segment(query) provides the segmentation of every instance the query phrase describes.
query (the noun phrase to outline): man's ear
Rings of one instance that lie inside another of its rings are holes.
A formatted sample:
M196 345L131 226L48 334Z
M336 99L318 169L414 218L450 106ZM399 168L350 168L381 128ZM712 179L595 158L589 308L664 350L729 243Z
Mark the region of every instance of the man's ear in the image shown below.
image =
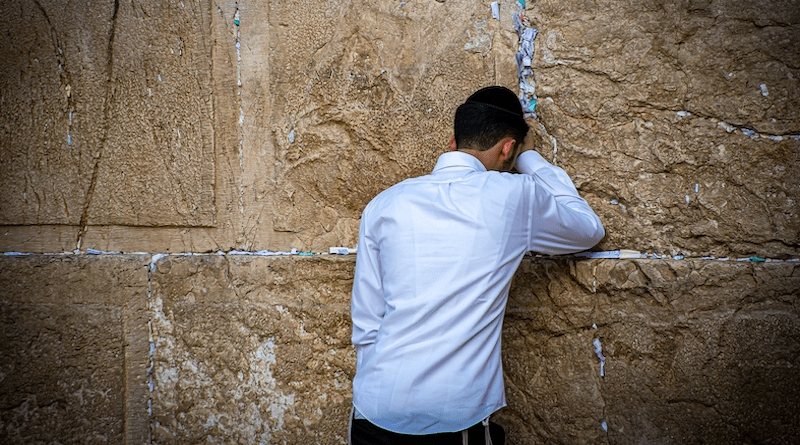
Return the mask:
M510 158L510 157L513 153L513 149L515 145L516 141L515 140L511 138L507 138L503 144L502 143L501 154L504 160Z
M452 151L456 151L457 149L456 144L455 137L456 136L452 135L449 142L450 148Z

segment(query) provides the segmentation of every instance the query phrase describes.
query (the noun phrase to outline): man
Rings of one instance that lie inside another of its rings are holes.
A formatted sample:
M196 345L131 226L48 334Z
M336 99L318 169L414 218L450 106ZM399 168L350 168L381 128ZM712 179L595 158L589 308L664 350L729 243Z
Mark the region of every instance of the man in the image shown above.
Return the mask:
M432 174L403 181L377 195L362 213L352 298L353 342L357 352L357 369L353 384L354 417L351 435L352 444L485 444L502 442L502 428L490 432L488 416L506 405L500 351L501 327L511 279L526 251L561 254L589 249L605 235L602 224L563 170L548 163L535 151L519 100L509 89L495 86L476 91L456 111L451 151L440 156ZM506 173L515 164L520 174Z

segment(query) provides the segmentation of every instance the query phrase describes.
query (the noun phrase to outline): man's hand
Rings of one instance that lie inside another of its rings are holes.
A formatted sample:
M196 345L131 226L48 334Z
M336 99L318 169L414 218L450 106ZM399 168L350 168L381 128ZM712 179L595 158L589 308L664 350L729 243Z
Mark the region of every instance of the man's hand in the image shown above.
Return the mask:
M529 127L528 131L524 139L523 144L520 150L520 153L526 151L533 150L534 148L533 138L534 138L532 129Z

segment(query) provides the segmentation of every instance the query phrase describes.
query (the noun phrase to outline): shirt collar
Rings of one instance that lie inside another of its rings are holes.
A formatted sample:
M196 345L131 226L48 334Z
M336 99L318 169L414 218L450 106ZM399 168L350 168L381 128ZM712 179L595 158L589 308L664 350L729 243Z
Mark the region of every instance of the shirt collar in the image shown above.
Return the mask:
M459 151L451 151L443 154L439 157L433 171L434 174L447 169L466 169L483 172L487 171L484 165L475 156Z

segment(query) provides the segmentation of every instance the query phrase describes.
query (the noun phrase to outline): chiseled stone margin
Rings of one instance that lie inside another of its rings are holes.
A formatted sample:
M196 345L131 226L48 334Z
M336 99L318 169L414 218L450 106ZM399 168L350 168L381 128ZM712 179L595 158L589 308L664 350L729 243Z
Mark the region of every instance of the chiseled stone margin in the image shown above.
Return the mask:
M147 374L148 362L147 291L147 257L134 255L95 256L50 255L0 256L0 400L0 443L116 443L139 444L147 442L149 433Z

